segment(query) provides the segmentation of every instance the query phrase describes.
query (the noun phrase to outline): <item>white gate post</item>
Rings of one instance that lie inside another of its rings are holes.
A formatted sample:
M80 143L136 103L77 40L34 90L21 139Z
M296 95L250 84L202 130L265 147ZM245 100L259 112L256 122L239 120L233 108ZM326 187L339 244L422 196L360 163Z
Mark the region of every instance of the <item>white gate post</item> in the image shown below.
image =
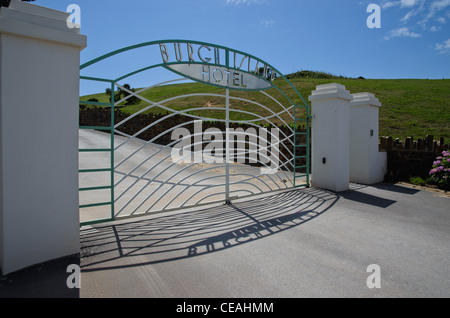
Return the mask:
M371 93L355 93L352 98L350 115L351 119L350 138L350 181L365 184L372 184L383 181L386 170L387 161L385 152L379 152L379 109L382 105L377 98Z
M350 102L353 98L343 85L332 83L333 84L318 85L309 97L311 104L311 112L312 116L311 127L311 186L326 189L337 192L349 189L350 147L349 135L350 133Z
M0 216L0 265L3 275L45 261L78 253L80 245L79 236L78 186L78 116L80 52L86 45L86 37L79 34L79 29L68 27L66 21L70 14L15 0L11 0L9 7L0 7Z

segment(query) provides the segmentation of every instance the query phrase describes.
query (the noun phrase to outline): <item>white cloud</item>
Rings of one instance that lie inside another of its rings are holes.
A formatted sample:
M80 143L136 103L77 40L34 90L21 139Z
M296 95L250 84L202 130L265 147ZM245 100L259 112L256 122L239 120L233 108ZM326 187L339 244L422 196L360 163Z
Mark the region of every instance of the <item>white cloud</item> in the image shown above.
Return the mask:
M226 4L240 5L241 4L261 4L261 0L226 0Z
M404 7L411 7L416 5L417 3L418 5L419 0L401 0L401 6Z
M426 1L427 0L421 0L420 3L418 2L420 1L416 1L414 5L418 4L420 4L418 6L411 9L410 10L408 13L405 14L401 20L402 23L405 23L409 21L410 19L423 13L426 9L425 5ZM409 7L406 5L402 6L405 7Z
M388 40L395 37L405 37L416 38L421 37L421 35L417 33L415 33L411 31L406 27L401 27L403 28L394 29L389 32L384 38L384 39Z
M396 6L401 6L403 9L404 7L408 8L412 7L418 4L419 2L419 0L400 0L398 1L388 1L382 4L381 6L384 10L385 9Z
M396 0L392 1L386 0L380 5L385 9L393 7L397 7L403 15L400 19L400 26L409 27L413 24L419 25L423 30L428 31L435 32L443 29L442 25L447 23L450 18L450 0ZM393 35L389 34L386 38L390 38L396 36L403 36L416 37L421 36L416 33L410 32L408 29L402 28L391 31Z
M450 37L449 39L441 43L437 43L435 47L435 50L439 52L441 54L450 54Z
M450 7L450 0L434 0L430 5L428 8L428 13L417 23L420 25L426 30L432 30L433 32L433 26L428 28L428 24L432 21L438 22L442 24L447 22L444 16L439 16L442 10L443 11L447 9L447 7ZM448 17L448 12L443 12L445 16L446 13Z
M406 22L411 18L418 14L417 10L412 10L408 12L401 20L401 21L405 23Z
M434 17L438 12L443 10L450 6L450 0L435 0L430 6L429 12L427 16L428 19Z
M272 26L275 22L274 20L263 20L262 22L261 20L261 25L266 26L264 27L268 27Z
M385 3L384 3L381 5L382 9L386 9L394 6L400 5L401 2L399 1L391 2L393 1L389 1Z

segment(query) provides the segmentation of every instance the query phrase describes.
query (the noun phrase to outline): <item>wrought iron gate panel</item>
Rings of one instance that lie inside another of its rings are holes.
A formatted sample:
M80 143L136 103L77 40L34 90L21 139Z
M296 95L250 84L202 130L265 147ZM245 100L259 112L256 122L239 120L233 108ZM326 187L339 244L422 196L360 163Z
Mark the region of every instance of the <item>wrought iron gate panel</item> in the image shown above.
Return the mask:
M109 109L109 123L80 125L80 219L82 225L153 213L197 206L205 204L228 203L232 200L295 187L309 186L309 106L294 86L279 72L269 64L251 55L225 47L196 41L176 40L167 40L143 43L112 52L82 65L81 70L120 54L146 47L156 47L163 62L137 68L113 79L82 75L82 81L106 83L109 87L111 94L109 102L88 100L79 101L81 106ZM135 76L158 69L167 70L182 77L163 81L137 90L132 89L124 84ZM175 96L160 96L154 92L164 92L169 85L182 84L186 79L208 84L210 92L197 92L185 93ZM125 116L123 112L117 112L129 98L138 98L141 108ZM115 101L115 91L127 92L125 96ZM170 59L169 47L173 45L175 58ZM101 152L109 157L109 161L97 158ZM94 159L82 158L83 154L94 154ZM150 120L142 122L142 117L155 116ZM213 52L209 57L201 56L205 52ZM185 48L184 58L181 48L183 44ZM194 58L194 51L198 51L198 58ZM83 214L85 210L91 210L87 215Z

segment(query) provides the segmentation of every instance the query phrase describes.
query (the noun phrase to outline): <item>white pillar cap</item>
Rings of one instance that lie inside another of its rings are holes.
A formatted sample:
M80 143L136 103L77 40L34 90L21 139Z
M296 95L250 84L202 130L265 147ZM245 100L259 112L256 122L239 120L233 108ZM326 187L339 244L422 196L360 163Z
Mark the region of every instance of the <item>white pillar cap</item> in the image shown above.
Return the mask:
M382 104L379 102L378 98L376 98L374 94L365 92L361 93L357 93L353 94L352 93L353 99L351 103L351 106L355 107L358 106L372 106L381 107Z
M331 84L318 85L314 91L312 91L312 95L308 96L310 101L314 100L327 99L338 99L350 101L353 100L353 97L348 90L345 89L345 86L337 83L329 83Z
M0 34L8 34L38 39L78 47L83 50L87 45L87 41L86 36L80 34L80 28L69 28L67 25L67 20L69 13L59 11L36 5L15 0L11 0L9 7L4 7L0 8Z

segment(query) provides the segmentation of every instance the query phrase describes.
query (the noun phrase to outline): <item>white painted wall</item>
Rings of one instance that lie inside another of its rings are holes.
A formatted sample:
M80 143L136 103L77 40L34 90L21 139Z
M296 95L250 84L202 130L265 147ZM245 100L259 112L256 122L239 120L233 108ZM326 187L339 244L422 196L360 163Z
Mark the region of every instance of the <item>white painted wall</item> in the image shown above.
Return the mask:
M358 93L353 95L353 99L350 104L351 106L350 137L350 181L365 184L373 184L383 181L386 170L387 158L385 152L379 152L379 109L382 105L377 98L371 93Z
M12 0L9 8L0 8L0 220L0 265L3 275L34 264L79 252L78 171L78 110L80 50L86 46L86 37L79 34L79 30L66 28L66 21L68 14L16 0Z
M331 190L337 192L349 189L350 149L349 135L350 133L350 110L349 103L353 98L343 85L332 83L333 84L319 85L309 98L311 102L311 139L312 143L311 154L311 186Z

